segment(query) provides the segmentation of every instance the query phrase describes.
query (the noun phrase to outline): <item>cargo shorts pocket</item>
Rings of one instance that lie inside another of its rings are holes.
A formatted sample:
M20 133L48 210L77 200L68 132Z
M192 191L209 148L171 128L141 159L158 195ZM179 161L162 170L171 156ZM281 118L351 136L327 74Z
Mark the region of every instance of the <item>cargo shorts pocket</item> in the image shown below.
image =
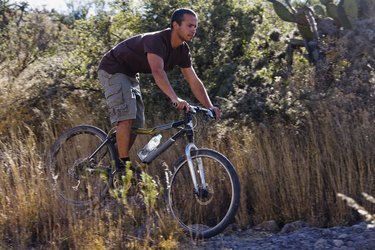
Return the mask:
M129 109L127 104L125 103L118 106L112 107L108 110L110 110L110 117L114 119L114 120L118 120L119 117L121 117L125 116L129 114Z
M105 94L107 101L108 106L111 108L113 108L120 105L124 103L122 88L121 84L111 84L113 85L108 85L106 91L105 89Z

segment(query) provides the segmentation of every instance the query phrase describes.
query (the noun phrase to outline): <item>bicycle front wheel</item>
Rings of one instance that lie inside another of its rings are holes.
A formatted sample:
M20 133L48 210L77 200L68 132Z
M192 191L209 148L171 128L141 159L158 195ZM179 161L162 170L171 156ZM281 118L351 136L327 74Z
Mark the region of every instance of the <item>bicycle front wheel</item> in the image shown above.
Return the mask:
M191 175L186 157L182 158L175 166L175 172L172 176L168 192L169 204L169 208L172 216L176 218L186 233L190 234L193 238L209 238L223 231L234 218L239 205L240 195L240 185L238 176L229 160L221 154L213 150L207 149L201 149L191 152L197 181L201 182L200 174L197 165L200 160L203 166L205 183L207 188L203 189L202 183L198 183L201 191L197 194L194 188Z
M86 125L82 125L70 129L64 132L55 142L52 147L51 154L51 160L49 166L50 178L56 192L63 200L72 205L83 206L99 202L107 192L109 187L108 183L111 183L111 170L116 158L116 152L112 142L103 143L107 137L103 131L93 126Z

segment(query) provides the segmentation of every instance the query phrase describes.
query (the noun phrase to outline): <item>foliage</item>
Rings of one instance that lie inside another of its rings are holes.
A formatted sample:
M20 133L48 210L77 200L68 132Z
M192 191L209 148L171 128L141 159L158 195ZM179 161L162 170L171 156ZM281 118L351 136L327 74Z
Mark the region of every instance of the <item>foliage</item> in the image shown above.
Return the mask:
M3 66L9 71L11 76L17 76L33 62L40 57L52 55L56 49L55 40L56 42L59 32L59 24L53 22L48 16L37 13L27 13L27 4L15 5L7 5L5 1L2 6L3 19L0 25L4 27L0 31L1 38L0 62L9 62Z
M159 1L149 0L144 0L144 12L142 16L141 20L143 24L144 32L149 32L164 29L170 27L170 18L174 9L185 7L191 7L194 1L186 0L181 1L175 0L163 0Z
M56 89L56 82L60 83L60 89L76 89L66 94L93 101L100 97L101 91L96 78L96 69L102 55L121 40L137 33L160 29L168 26L171 13L174 8L184 6L195 9L199 17L199 25L196 38L190 45L196 71L207 87L211 96L215 103L221 105L227 118L235 118L241 116L243 121L268 124L278 119L296 125L300 123L311 105L310 100L319 100L323 95L332 94L327 88L333 89L345 80L343 76L356 74L362 87L372 79L371 42L371 21L365 19L360 23L354 23L355 27L340 35L340 39L333 37L322 38L319 49L326 54L325 60L315 70L315 77L304 54L295 54L293 61L294 69L289 68L290 59L284 45L294 39L293 24L280 22L272 13L268 4L258 2L236 1L158 1L149 0L142 2L142 9L133 2L112 1L106 8L102 1L91 2L89 6L96 11L96 15L74 19L67 26L63 23L64 18L53 13L24 13L22 19L23 27L16 28L22 12L13 6L4 7L9 24L4 26L4 39L21 42L12 46L17 53L3 53L1 58L5 61L17 60L18 67L8 68L14 77L33 62L37 62L39 57L56 55L64 52L62 63L55 65L60 72L58 81L53 81L49 88ZM150 75L142 75L141 80L146 102L147 115L171 109L167 98L160 98L161 93ZM170 80L177 93L190 101L195 102L184 80L177 69L169 73ZM351 34L355 34L361 45L361 50L368 51L369 56L359 60L360 50L347 50L352 47L349 43ZM340 84L340 89L347 89L355 81L347 79L348 84ZM55 94L64 102L67 100L64 91ZM367 16L361 6L359 12L361 16ZM310 83L304 79L304 76L309 76ZM35 91L35 99L39 95L40 91ZM369 71L363 75L360 69ZM95 110L96 102L90 104ZM4 51L10 50L9 45ZM43 85L33 85L37 88ZM361 62L357 67L352 66Z
M235 1L225 0L227 1L217 1L213 0L211 6L206 3L199 8L201 21L193 46L194 63L197 67L197 71L211 91L213 96L217 95L225 97L233 87L233 80L236 70L241 64L246 52L246 49L252 38L256 24L261 21L262 9L260 5L256 3L250 7L250 5L241 5Z
M270 10L266 5L261 5L263 9L262 19L255 29L263 32L256 32L246 46L245 52L235 73L233 81L233 89L223 102L225 109L226 118L242 117L242 122L251 123L271 124L275 121L283 120L287 123L296 125L304 115L305 109L301 100L305 95L311 91L310 87L306 85L307 80L302 79L309 74L308 62L304 58L299 56L296 61L299 66L292 76L288 71L287 59L284 51L285 45L289 38L283 34L292 32L292 27L286 23L278 23L278 27L276 30L274 25L277 20ZM303 80L300 82L293 79L295 79Z
M334 82L333 63L326 58L336 49L342 38L352 31L356 30L360 27L359 23L371 20L370 13L373 13L374 7L370 4L375 2L371 0L367 1L361 0L341 0L336 3L332 0L320 0L321 4L317 4L313 6L311 2L301 3L294 3L295 6L292 6L291 2L287 0L284 4L276 0L269 0L272 4L275 12L283 21L295 23L300 35L304 39L289 39L287 51L288 56L292 58L294 49L302 46L306 48L309 61L315 65L317 77L316 82L317 87L326 86L323 82ZM289 63L292 64L292 59Z
M320 36L328 35L331 36L339 36L339 29L352 29L356 20L367 19L372 8L366 9L364 8L368 3L362 0L340 0L337 4L332 0L320 0L321 4L317 4L311 7L307 1L305 4L295 3L294 8L289 0L287 0L284 4L277 0L269 0L272 4L275 12L283 21L295 23L302 37L305 41L305 45L308 50L314 49L313 46L319 46L319 44L314 44L310 42L319 43ZM311 55L314 62L319 59L319 55Z
M97 66L103 53L103 47L105 48L109 47L111 37L110 36L110 22L108 16L101 16L94 18L90 18L86 20L77 20L75 23L75 27L72 31L71 37L75 37L77 39L73 50L69 53L69 57L66 62L67 74L78 77L83 76L85 80L91 80L96 79Z

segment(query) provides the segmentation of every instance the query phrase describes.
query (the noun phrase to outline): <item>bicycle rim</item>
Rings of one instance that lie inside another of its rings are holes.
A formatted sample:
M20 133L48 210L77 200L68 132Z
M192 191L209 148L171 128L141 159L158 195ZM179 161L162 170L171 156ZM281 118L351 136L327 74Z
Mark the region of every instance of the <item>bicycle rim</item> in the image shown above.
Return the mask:
M90 159L88 158L106 138L106 134L101 130L95 127L89 126L78 126L64 132L56 141L52 148L50 170L51 179L55 190L60 197L65 201L70 204L78 206L84 206L97 203L108 193L109 184L112 178L111 175L112 163L115 157L113 145L108 143Z
M208 188L208 195L199 198L193 191L193 185L188 165L186 159L181 160L176 166L176 171L172 177L168 193L170 213L177 219L183 230L195 238L209 238L223 231L233 219L238 208L240 195L240 187L238 177L231 163L224 156L213 150L207 150L203 149L191 152L194 164L197 181L200 182L199 173L197 169L197 162L200 158L203 163L205 175L205 181Z

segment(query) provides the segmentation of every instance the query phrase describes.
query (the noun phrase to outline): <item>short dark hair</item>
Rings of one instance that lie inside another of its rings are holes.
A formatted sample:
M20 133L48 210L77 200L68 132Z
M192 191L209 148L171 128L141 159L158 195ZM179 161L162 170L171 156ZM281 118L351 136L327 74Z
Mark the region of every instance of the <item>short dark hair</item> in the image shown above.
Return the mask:
M173 27L173 22L177 22L180 26L183 20L183 16L186 14L188 14L192 15L197 16L197 15L193 10L185 8L179 8L174 11L171 18L171 22L170 24L171 30Z

